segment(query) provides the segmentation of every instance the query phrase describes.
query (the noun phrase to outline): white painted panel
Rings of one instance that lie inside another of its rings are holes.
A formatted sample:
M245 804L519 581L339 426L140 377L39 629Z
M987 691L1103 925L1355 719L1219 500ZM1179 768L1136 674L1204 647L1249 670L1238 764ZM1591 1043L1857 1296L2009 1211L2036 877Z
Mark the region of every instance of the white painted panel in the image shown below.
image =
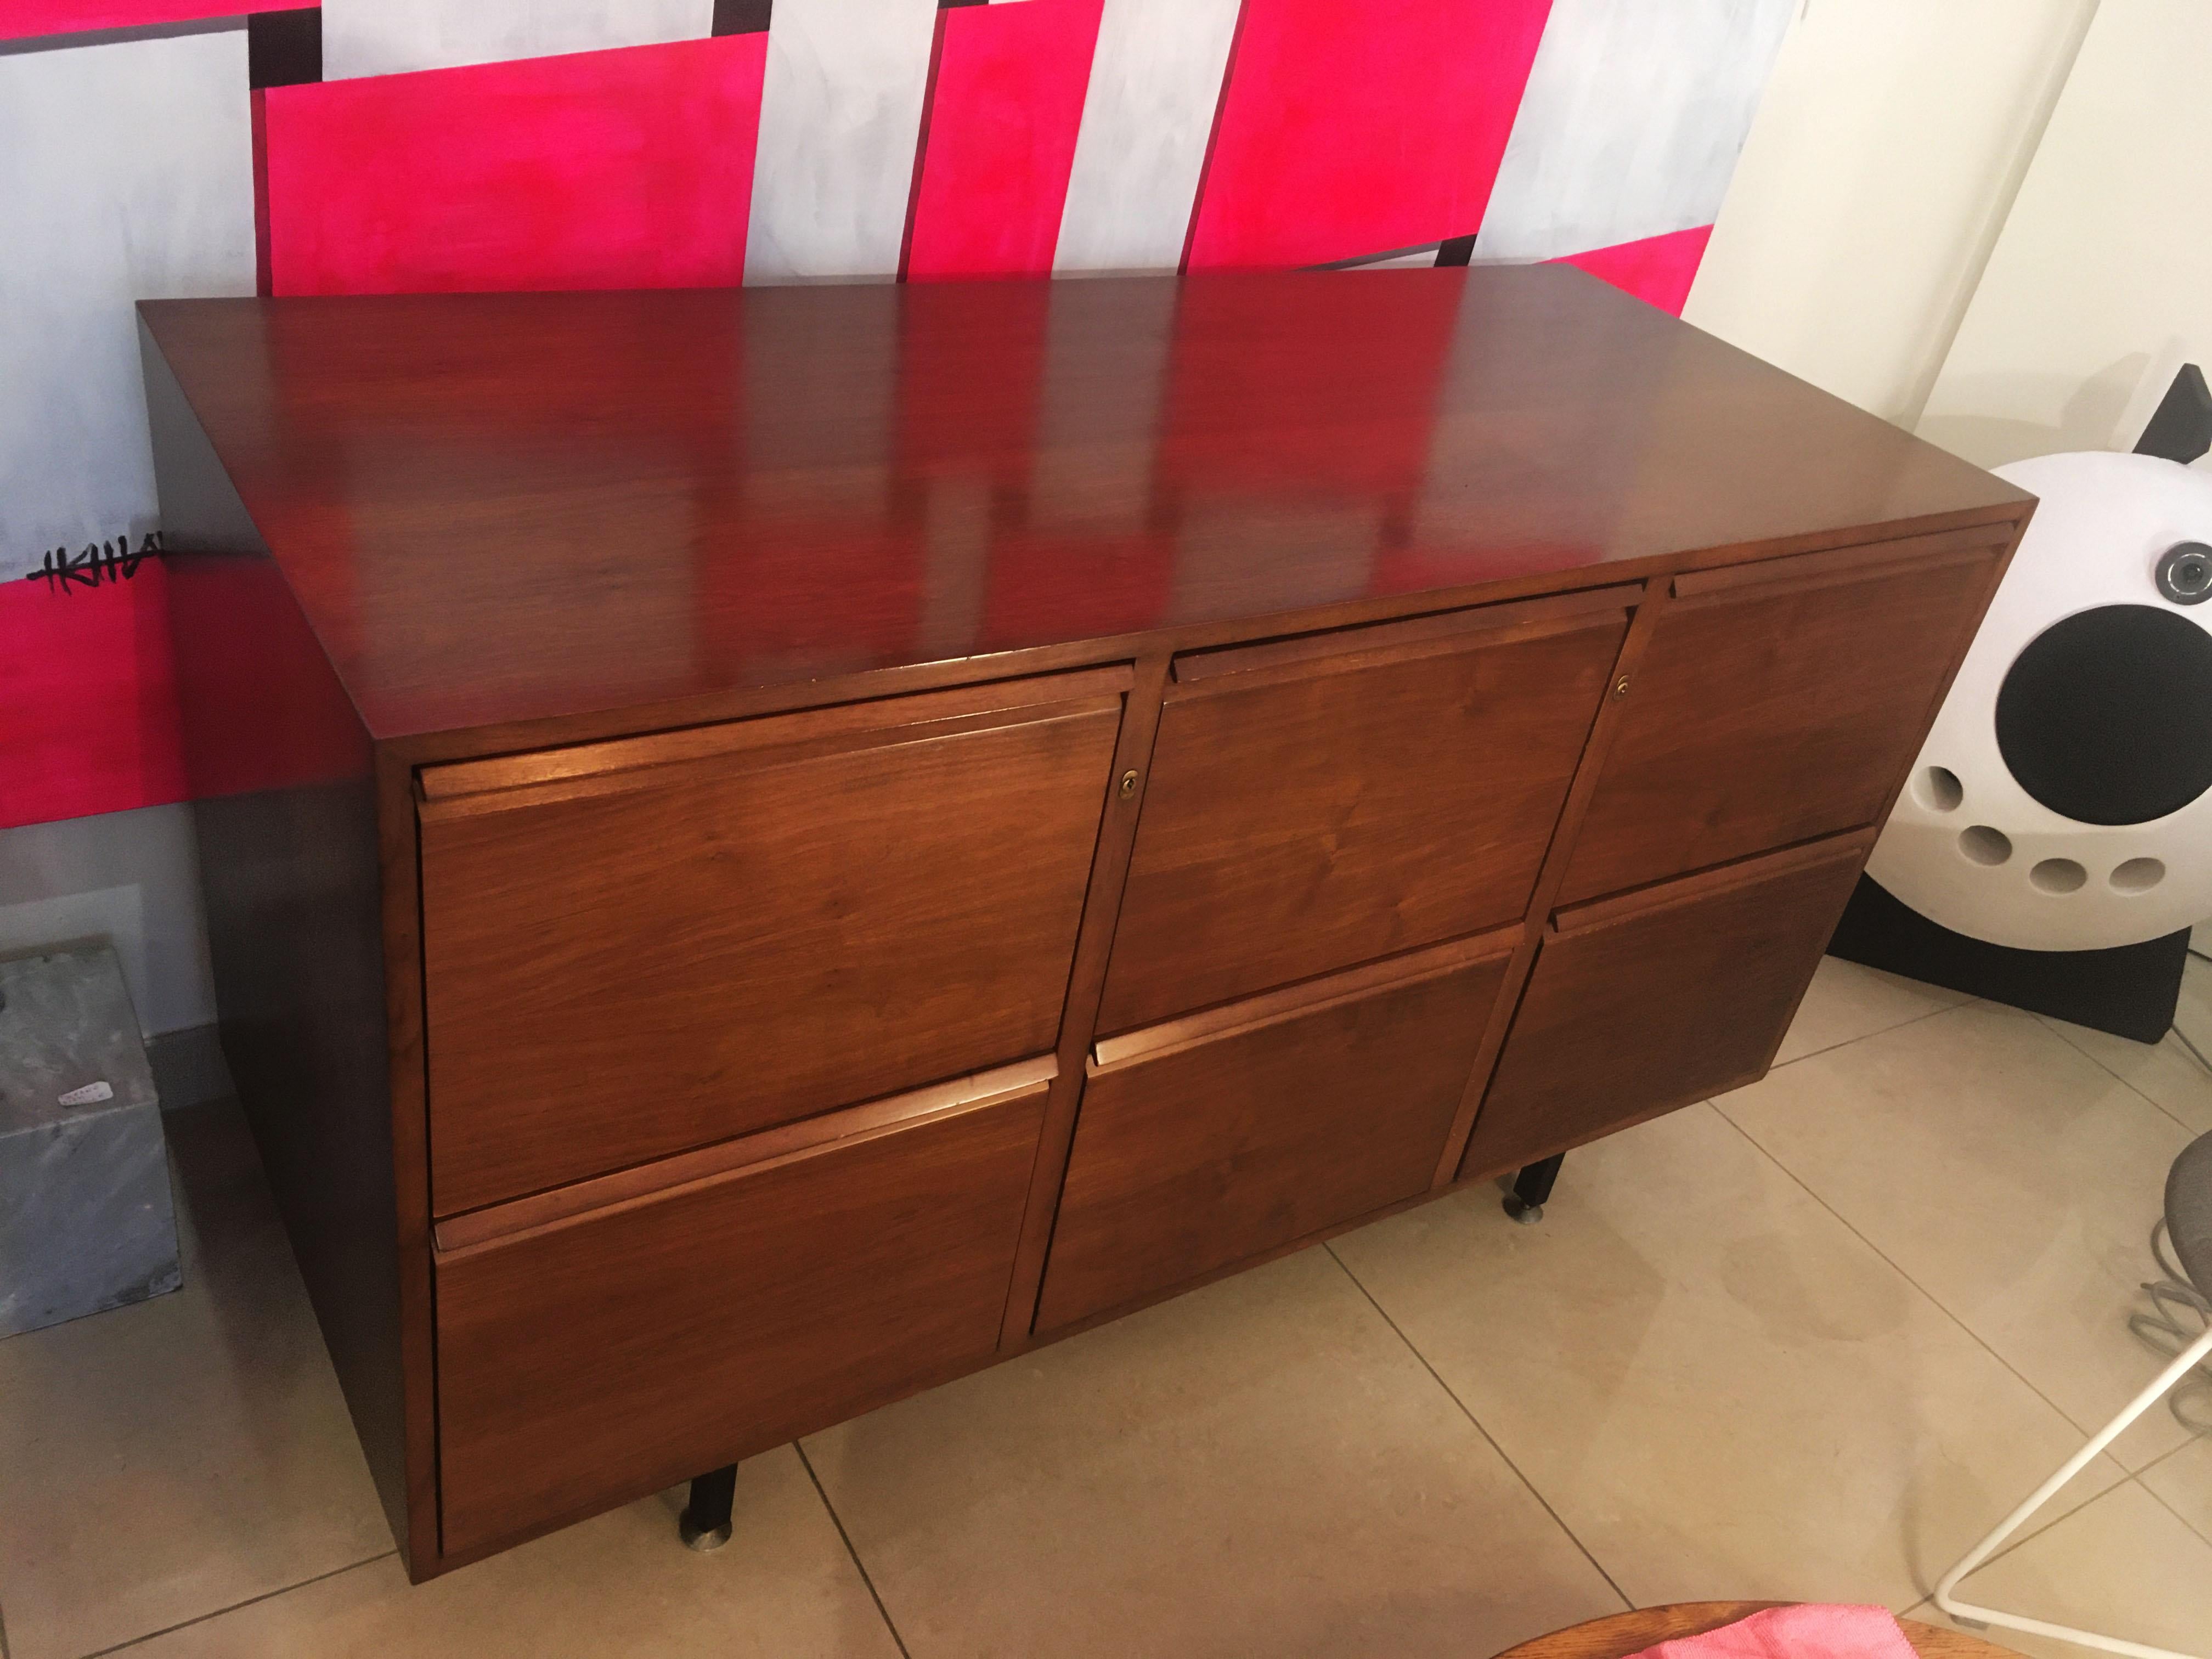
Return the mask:
M0 956L86 940L106 941L116 949L141 1030L149 1035L209 1024L216 1017L198 885L197 847L191 806L182 803L0 830Z
M747 281L771 283L846 276L889 276L897 270L937 13L935 0L775 0L771 20L747 249Z
M1241 0L1106 0L1054 258L1059 270L1174 269L1180 262Z
M2130 448L2181 361L2212 369L2212 120L2203 94L2212 78L2212 33L2202 0L2103 0L1925 406L1919 434L1984 466L2068 450Z
M712 24L713 0L324 0L324 76L331 80L707 37Z
M139 298L251 294L254 284L251 148L244 30L0 55L0 580L36 567L43 550L153 529L155 505L131 301Z
M1433 267L1437 262L1439 248L1432 245L1407 252L1343 264L1338 268L1349 270L1384 270Z
M1486 259L1544 259L1714 222L1796 0L1554 0L1480 234L1478 255Z

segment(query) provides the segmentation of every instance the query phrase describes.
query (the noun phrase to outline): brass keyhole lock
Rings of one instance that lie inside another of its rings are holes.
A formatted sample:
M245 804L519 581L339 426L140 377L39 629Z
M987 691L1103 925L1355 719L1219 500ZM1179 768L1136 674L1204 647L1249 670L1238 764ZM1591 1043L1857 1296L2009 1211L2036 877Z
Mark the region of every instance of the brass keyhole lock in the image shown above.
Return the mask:
M1627 677L1624 676L1618 679L1613 688L1613 695L1617 697L1626 696L1629 690L1630 681Z
M1138 780L1138 773L1133 769L1124 771L1120 780L1118 791L1120 799L1126 800L1133 798L1135 792Z

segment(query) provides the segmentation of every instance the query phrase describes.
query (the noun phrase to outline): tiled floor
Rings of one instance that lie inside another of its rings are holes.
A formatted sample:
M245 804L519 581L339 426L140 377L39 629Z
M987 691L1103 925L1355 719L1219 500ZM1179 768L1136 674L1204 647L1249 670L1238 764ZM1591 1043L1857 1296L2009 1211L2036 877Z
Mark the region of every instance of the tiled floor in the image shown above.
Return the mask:
M741 1473L737 1540L710 1556L677 1547L670 1492L413 1590L406 1587L240 1122L231 1108L202 1108L169 1120L188 1230L187 1289L163 1300L0 1344L0 1609L7 1659L197 1656L840 1655L1486 1656L1530 1634L1635 1602L1729 1596L1867 1600L1914 1609L1947 1565L2158 1367L2126 1333L2166 1163L2212 1120L2212 1081L2173 1042L2152 1051L1829 962L1768 1079L1574 1155L1541 1226L1513 1226L1489 1190L1463 1193L749 1462ZM2162 1410L2126 1437L1973 1585L2006 1604L2212 1655L2212 1440L2187 1437ZM2184 1027L2212 1038L2212 968L2195 965Z

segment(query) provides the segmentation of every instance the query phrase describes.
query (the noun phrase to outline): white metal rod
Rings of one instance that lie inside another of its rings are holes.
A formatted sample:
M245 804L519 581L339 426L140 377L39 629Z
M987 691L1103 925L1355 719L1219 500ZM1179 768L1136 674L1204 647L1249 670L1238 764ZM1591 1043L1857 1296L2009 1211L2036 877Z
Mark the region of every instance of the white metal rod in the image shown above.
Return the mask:
M2204 1334L2176 1358L2160 1375L1978 1543L1939 1582L1934 1598L1936 1605L1951 1616L2071 1642L2136 1659L2206 1659L2206 1656L2188 1655L2074 1629L1960 1601L1951 1594L1959 1583L1984 1563L2002 1542L2134 1421L2212 1354L2212 1327Z

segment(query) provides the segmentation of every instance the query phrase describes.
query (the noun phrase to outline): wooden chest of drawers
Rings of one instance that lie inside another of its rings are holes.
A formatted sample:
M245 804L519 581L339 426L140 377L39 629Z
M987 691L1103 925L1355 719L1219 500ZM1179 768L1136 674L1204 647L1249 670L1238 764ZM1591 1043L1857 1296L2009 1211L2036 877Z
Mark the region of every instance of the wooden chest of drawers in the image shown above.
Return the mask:
M1755 1078L1768 1062L2033 504L2018 492L1565 268L802 290L148 304L146 368L224 1041L394 1530L418 1579L1353 1224Z

